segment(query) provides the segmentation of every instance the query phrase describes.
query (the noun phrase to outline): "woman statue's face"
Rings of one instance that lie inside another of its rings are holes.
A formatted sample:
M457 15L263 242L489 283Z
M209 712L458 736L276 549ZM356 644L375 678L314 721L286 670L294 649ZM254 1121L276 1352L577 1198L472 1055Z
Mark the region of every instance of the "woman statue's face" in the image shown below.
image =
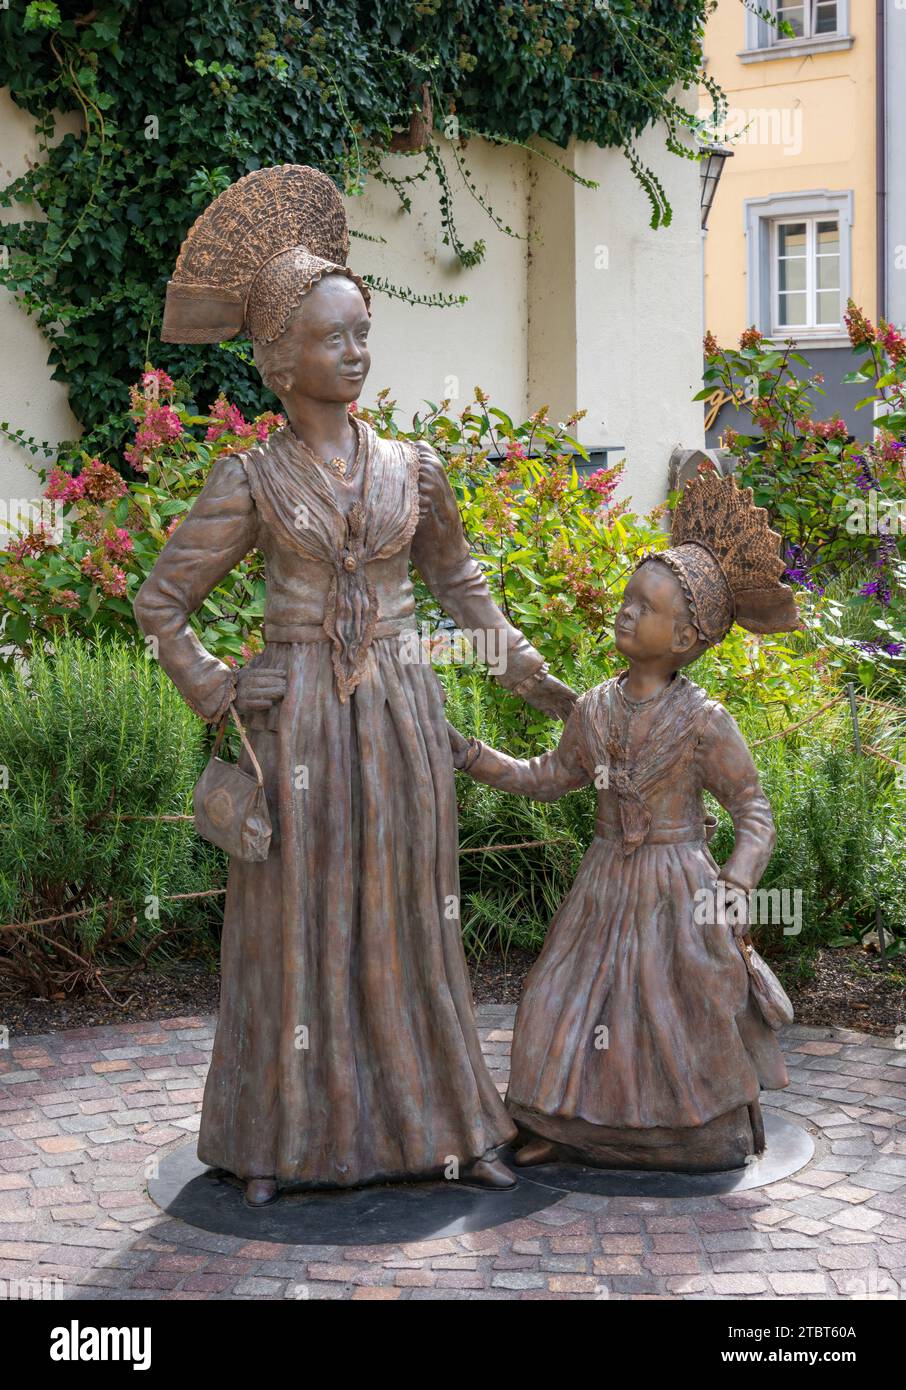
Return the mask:
M290 390L316 400L349 403L357 400L370 368L370 355L367 344L370 322L362 295L353 281L341 274L331 274L314 286L292 317L285 333L286 361L293 364L285 374Z

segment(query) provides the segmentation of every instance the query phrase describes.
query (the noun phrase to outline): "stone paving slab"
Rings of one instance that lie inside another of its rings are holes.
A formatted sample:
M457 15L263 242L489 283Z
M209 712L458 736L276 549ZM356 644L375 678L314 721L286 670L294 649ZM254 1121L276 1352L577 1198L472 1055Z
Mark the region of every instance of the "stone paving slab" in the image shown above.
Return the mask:
M806 1169L765 1189L708 1198L646 1199L572 1194L532 1217L472 1235L372 1247L291 1246L222 1236L191 1227L162 1213L146 1194L147 1162L188 1141L197 1130L215 1018L185 1017L22 1037L0 1053L0 1297L14 1280L46 1281L42 1287L65 1299L262 1300L311 1299L400 1300L784 1299L906 1298L906 1053L889 1040L840 1029L793 1026L782 1037L792 1084L761 1099L806 1127L816 1140L816 1155ZM505 1090L514 1008L482 1005L477 1010L482 1045L501 1091Z

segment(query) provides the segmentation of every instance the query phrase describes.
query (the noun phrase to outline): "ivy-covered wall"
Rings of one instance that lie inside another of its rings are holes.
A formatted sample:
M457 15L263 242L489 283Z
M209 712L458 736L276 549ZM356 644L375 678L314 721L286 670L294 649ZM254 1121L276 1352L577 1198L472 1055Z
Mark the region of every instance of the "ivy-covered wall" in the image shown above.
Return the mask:
M662 184L635 147L640 131L660 119L669 147L688 154L688 130L696 125L676 99L677 86L692 89L700 82L700 41L710 0L566 0L534 4L435 0L154 0L37 0L1 11L0 82L37 121L46 158L0 195L4 207L40 209L44 220L18 220L4 230L11 254L0 275L52 342L51 359L93 447L114 443L124 384L133 379L157 337L164 288L184 232L209 200L241 174L268 163L306 162L328 171L347 194L360 193L369 178L389 183L407 208L414 184L434 181L444 240L467 268L483 259L486 237L467 243L458 235L456 198L434 135L446 134L469 189L469 137L521 144L540 136L562 147L572 138L624 149L657 224L672 215ZM156 364L190 381L197 400L207 404L224 386L239 404L261 406L261 385L242 344L233 344L228 357L221 348L154 347ZM80 110L83 130L50 147L55 111ZM486 198L487 237L513 233ZM402 172L386 167L385 152L393 144L412 150ZM410 287L377 281L376 288L407 297ZM632 215L647 216L642 191Z

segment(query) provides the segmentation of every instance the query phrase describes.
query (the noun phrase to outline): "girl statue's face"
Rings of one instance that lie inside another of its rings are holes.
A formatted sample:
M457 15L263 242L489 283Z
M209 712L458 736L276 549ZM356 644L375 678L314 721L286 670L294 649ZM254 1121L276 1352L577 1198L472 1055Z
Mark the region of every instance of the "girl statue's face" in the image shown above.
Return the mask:
M633 574L625 588L622 603L615 620L615 643L621 653L634 661L648 661L675 657L677 667L682 664L680 658L697 643L697 634L689 619L684 597L678 581L667 565L653 561L644 564Z
M285 332L281 356L291 366L283 373L288 394L294 392L321 401L351 403L357 400L370 368L370 355L367 344L370 322L362 295L353 281L341 274L331 274L316 284L293 315Z

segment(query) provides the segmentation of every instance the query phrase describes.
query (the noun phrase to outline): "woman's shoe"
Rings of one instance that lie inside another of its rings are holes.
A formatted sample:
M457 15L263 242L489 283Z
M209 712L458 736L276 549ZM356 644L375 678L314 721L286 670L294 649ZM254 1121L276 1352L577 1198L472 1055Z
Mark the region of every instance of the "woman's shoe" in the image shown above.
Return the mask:
M246 1181L244 1199L246 1205L256 1207L269 1204L277 1200L280 1194L276 1179L271 1177L255 1177Z
M474 1161L464 1172L461 1181L468 1186L494 1190L511 1190L518 1185L516 1180L503 1162L493 1154L489 1157L483 1157Z

